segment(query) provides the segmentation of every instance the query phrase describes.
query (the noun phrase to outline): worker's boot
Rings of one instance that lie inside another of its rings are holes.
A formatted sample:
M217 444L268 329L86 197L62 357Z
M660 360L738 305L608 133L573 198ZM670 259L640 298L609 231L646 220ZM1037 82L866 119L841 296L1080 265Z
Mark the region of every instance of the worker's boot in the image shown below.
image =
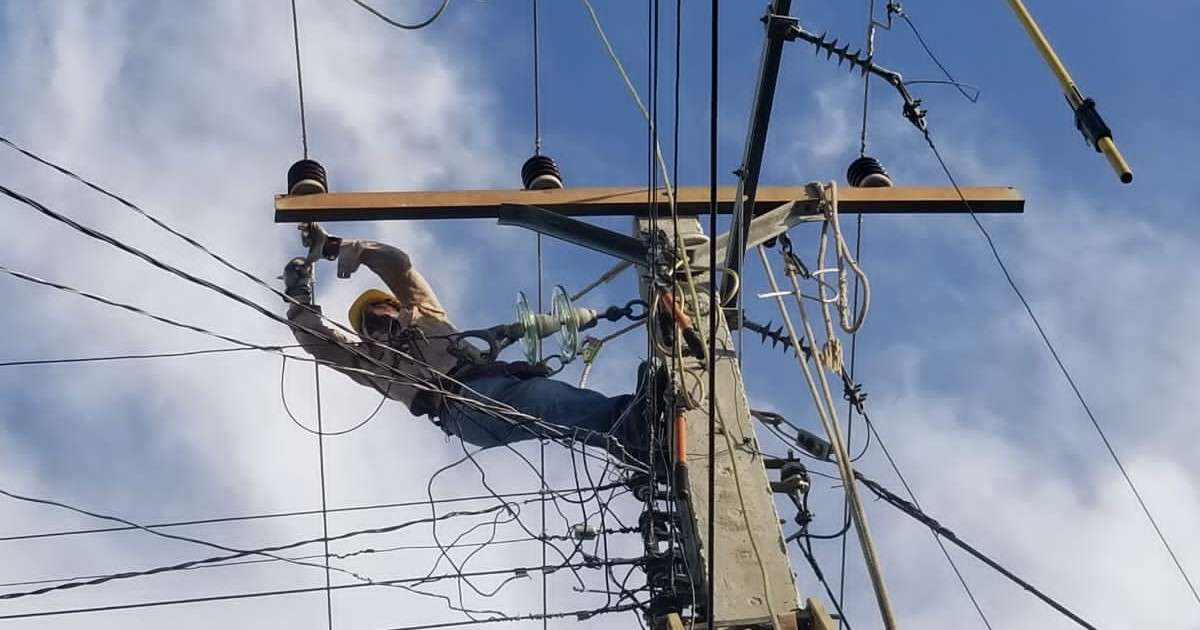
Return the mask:
M664 458L652 457L649 451L648 439L651 425L656 427L655 434L660 437L655 450L669 449L669 445L660 443L666 436L662 419L665 415L670 384L669 377L665 369L654 367L652 363L647 361L640 364L637 371L637 384L634 394L634 406L629 410L626 420L629 424L623 432L631 446L630 451L637 459L645 463L655 460L668 461ZM655 397L653 405L650 396Z

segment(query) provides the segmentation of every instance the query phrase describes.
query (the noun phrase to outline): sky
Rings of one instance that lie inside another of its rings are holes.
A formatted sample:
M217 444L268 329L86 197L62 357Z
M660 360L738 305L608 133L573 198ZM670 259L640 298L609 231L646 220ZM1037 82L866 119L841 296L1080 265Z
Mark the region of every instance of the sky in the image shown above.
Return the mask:
M981 218L1187 571L1200 574L1200 463L1193 322L1200 316L1191 149L1200 140L1194 40L1183 2L1029 2L1084 92L1095 98L1136 174L1124 187L1079 135L1057 86L1004 4L913 2L904 7L954 77L981 88L977 105L945 86L918 85L933 137L962 184L1016 185L1027 198L1025 214ZM929 514L1099 627L1200 628L1200 606L1186 588L969 217L959 215L865 217L861 261L873 288L871 312L857 339L856 368L876 429ZM290 14L287 2L9 2L0 7L0 64L8 97L0 100L0 134L113 190L261 278L272 279L301 248L294 227L272 222L272 200L301 149ZM0 488L146 523L320 508L317 441L290 421L281 400L281 359L273 354L239 352L152 360L0 368ZM533 144L530 12L528 2L458 0L427 30L400 32L344 0L297 0L310 145L337 191L514 188ZM560 162L567 185L646 185L647 129L578 1L542 1L541 120L544 150ZM289 343L290 333L277 323L6 200L0 264L260 344ZM323 442L329 507L398 502L538 488L538 477L513 451L484 452L474 467L443 468L464 456L437 428L388 402L364 428ZM329 225L336 234L389 241L408 250L461 328L510 321L516 291L537 292L535 236L483 220ZM764 185L839 180L858 151L862 80L796 42L786 47L762 176ZM3 276L1 361L213 349L222 343L58 291ZM282 313L278 298L155 227L127 208L0 146L0 184ZM984 627L925 528L878 502L867 502L868 514L902 628ZM212 555L215 550L138 531L29 540L1 540L3 584L142 569ZM324 585L323 570L261 562L133 579L0 603L1 614ZM5 621L12 628L325 628L325 596L315 594ZM721 4L718 170L727 184L740 159L761 43L761 2ZM677 172L683 185L708 183L708 3L684 1ZM920 134L902 120L896 95L874 82L869 107L868 146L901 185L946 185ZM337 591L332 602L337 628L380 628L464 620L437 598L378 586ZM815 431L820 429L792 358L746 335L743 348L749 399ZM951 551L993 627L1068 628L1070 622L963 554ZM227 546L265 546L321 536L318 515L186 527L173 531ZM643 99L648 86L646 4L593 0ZM2 500L0 537L104 525L59 508ZM583 287L612 261L548 238L543 243L544 286ZM321 373L322 419L328 429L348 428L371 413L379 400L335 373ZM867 2L794 5L803 26L858 44L864 36ZM877 34L877 60L914 80L941 78L905 24ZM628 393L644 340L631 335L603 351L588 383L607 394ZM376 579L424 575L437 556L428 548L344 558L338 565ZM669 163L672 155L674 3L663 3L659 122ZM880 627L862 564L852 543L846 562L846 615L855 628ZM519 614L541 609L541 581L512 580L493 598L466 592L466 605ZM330 533L428 518L426 505L331 515ZM315 421L314 378L308 364L289 362L282 389L300 422ZM540 544L491 545L469 561L474 571L540 564ZM320 269L317 298L335 318L371 280L365 272L346 282ZM572 610L604 601L561 571L549 577L549 610ZM334 546L332 552L431 544L428 525ZM816 532L840 526L840 490L819 478L813 488ZM744 279L749 316L778 322L761 276L751 268ZM573 458L549 445L544 469L551 487L575 487ZM585 306L623 304L636 293L631 274L590 293ZM876 442L857 463L864 474L898 490L900 486ZM468 537L491 531L493 515L439 524L443 542L481 523ZM379 2L401 20L429 14L435 1ZM799 593L825 599L803 559L792 554ZM826 575L839 575L840 545L814 542ZM636 625L626 617L551 621L553 627ZM796 229L797 253L815 256L814 234ZM550 514L546 531L565 534L573 515ZM521 534L515 523L496 523L497 539ZM456 582L428 586L459 601ZM539 527L536 502L520 517ZM538 466L538 446L518 449ZM637 551L627 535L614 553ZM626 220L597 221L624 231ZM764 449L786 448L763 435Z

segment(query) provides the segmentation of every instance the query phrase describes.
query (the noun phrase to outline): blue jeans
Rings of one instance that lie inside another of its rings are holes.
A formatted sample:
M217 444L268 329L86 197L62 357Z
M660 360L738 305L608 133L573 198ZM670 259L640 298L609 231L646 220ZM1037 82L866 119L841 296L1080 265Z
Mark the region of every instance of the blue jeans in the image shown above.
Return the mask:
M500 415L494 415L458 401L449 401L441 417L441 427L449 434L460 437L463 441L479 447L488 448L525 440L566 436L590 445L605 448L617 456L635 455L645 450L646 431L641 406L633 404L634 395L608 397L592 390L578 388L563 382L544 377L522 378L511 376L473 378L465 382L464 396L479 400L481 395L508 405L523 413L555 426L545 427L527 420ZM620 445L613 444L614 437Z

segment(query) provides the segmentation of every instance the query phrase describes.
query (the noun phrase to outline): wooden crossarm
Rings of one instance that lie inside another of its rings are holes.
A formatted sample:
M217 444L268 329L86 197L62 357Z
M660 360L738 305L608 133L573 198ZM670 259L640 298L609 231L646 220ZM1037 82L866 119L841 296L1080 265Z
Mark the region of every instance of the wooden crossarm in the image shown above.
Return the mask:
M281 223L321 221L421 220L465 218L496 218L504 204L526 204L552 210L566 216L647 216L651 198L648 189L633 187L603 187L529 191L523 190L488 190L330 193L299 196L278 195L275 199L275 221ZM950 187L843 188L839 189L840 212L844 214L911 214L960 213L967 212L954 189ZM964 194L976 213L1023 213L1024 199L1014 187L963 187ZM759 187L754 212L760 214L787 202L810 200L809 191L802 186ZM709 188L702 186L691 186L678 189L678 212L683 216L706 214L709 210ZM718 189L718 212L725 214L732 212L735 187L727 186ZM668 215L666 190L658 189L657 196L662 216Z

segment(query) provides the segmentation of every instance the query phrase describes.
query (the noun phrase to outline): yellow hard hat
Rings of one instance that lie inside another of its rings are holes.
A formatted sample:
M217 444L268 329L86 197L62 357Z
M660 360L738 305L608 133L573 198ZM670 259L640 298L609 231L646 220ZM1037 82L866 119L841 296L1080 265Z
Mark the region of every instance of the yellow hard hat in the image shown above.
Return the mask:
M348 314L349 323L356 333L363 334L362 325L363 313L368 306L379 303L387 303L399 306L399 301L391 294L378 289L368 289L359 296L352 304L349 309Z

